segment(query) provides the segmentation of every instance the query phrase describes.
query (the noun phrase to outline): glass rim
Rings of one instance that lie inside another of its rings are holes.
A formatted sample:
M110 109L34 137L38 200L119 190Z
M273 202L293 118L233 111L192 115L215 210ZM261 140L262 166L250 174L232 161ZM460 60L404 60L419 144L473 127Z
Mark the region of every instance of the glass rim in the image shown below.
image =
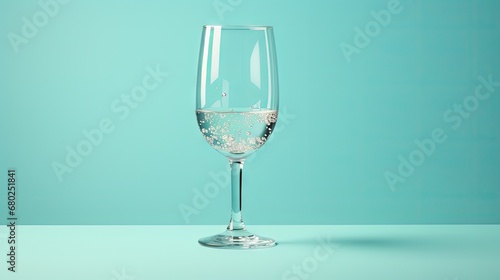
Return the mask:
M223 30L266 30L273 29L273 26L265 25L203 25L204 30L205 29L212 28L219 28Z

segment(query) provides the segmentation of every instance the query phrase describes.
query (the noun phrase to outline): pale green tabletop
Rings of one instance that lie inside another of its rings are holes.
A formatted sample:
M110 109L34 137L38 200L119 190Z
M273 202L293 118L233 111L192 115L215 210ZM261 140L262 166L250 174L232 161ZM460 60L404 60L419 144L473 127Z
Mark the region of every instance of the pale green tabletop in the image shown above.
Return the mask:
M0 272L0 279L105 280L201 279L329 279L432 280L496 280L500 279L500 225L462 225L364 226L250 226L249 229L259 234L275 238L279 245L272 248L252 250L227 250L206 248L198 245L197 239L223 230L225 226L22 226L17 229L16 273L8 271L9 264L3 261ZM4 227L1 232L0 243L3 259L8 259L7 231Z

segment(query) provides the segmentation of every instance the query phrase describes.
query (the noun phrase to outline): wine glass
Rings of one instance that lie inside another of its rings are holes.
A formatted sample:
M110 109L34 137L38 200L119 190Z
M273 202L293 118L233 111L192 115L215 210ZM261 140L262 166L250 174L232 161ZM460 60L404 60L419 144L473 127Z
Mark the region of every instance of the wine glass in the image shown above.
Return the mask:
M231 174L231 219L225 232L199 239L199 244L210 247L242 249L271 247L276 245L275 240L253 234L247 230L243 222L241 210L242 200L242 172L245 159L263 145L269 138L276 124L278 113L278 77L273 28L269 26L223 26L207 25L203 27L198 69L196 100L196 117L202 135L213 148L229 159Z

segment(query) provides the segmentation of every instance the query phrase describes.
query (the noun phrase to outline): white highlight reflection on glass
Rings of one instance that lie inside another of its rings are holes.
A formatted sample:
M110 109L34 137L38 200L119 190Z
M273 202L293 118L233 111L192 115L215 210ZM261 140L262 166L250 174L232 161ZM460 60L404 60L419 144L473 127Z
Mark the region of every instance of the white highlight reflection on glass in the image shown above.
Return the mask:
M219 76L219 66L220 48L221 28L222 27L218 26L213 28L213 42L212 49L211 70L211 74L210 83L212 84Z
M253 49L250 59L250 78L252 83L260 89L261 89L261 79L260 74L261 76L260 69L260 46L258 41L257 41Z
M203 49L203 53L201 71L201 78L200 80L201 86L200 89L199 87L201 99L200 97L201 102L201 106L204 107L206 104L206 89L207 65L208 61L207 59L209 48L209 40L205 40ZM205 38L210 35L210 29L206 29L204 35Z
M271 61L270 51L269 46L270 43L269 38L266 31L265 35L264 33L265 38L266 56L267 73L268 77L267 76L268 86L268 97L267 104L270 104L271 102L273 92L272 81L273 81L272 76L272 72L271 67L272 63L276 63L276 61Z

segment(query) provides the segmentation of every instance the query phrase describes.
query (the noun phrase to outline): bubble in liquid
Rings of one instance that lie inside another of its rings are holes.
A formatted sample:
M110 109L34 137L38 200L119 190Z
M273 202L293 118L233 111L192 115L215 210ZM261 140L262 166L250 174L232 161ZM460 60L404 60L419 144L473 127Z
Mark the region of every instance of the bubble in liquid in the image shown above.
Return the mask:
M227 96L227 95L224 91L222 94L223 97Z
M246 134L247 135L251 135L251 132L247 131Z

